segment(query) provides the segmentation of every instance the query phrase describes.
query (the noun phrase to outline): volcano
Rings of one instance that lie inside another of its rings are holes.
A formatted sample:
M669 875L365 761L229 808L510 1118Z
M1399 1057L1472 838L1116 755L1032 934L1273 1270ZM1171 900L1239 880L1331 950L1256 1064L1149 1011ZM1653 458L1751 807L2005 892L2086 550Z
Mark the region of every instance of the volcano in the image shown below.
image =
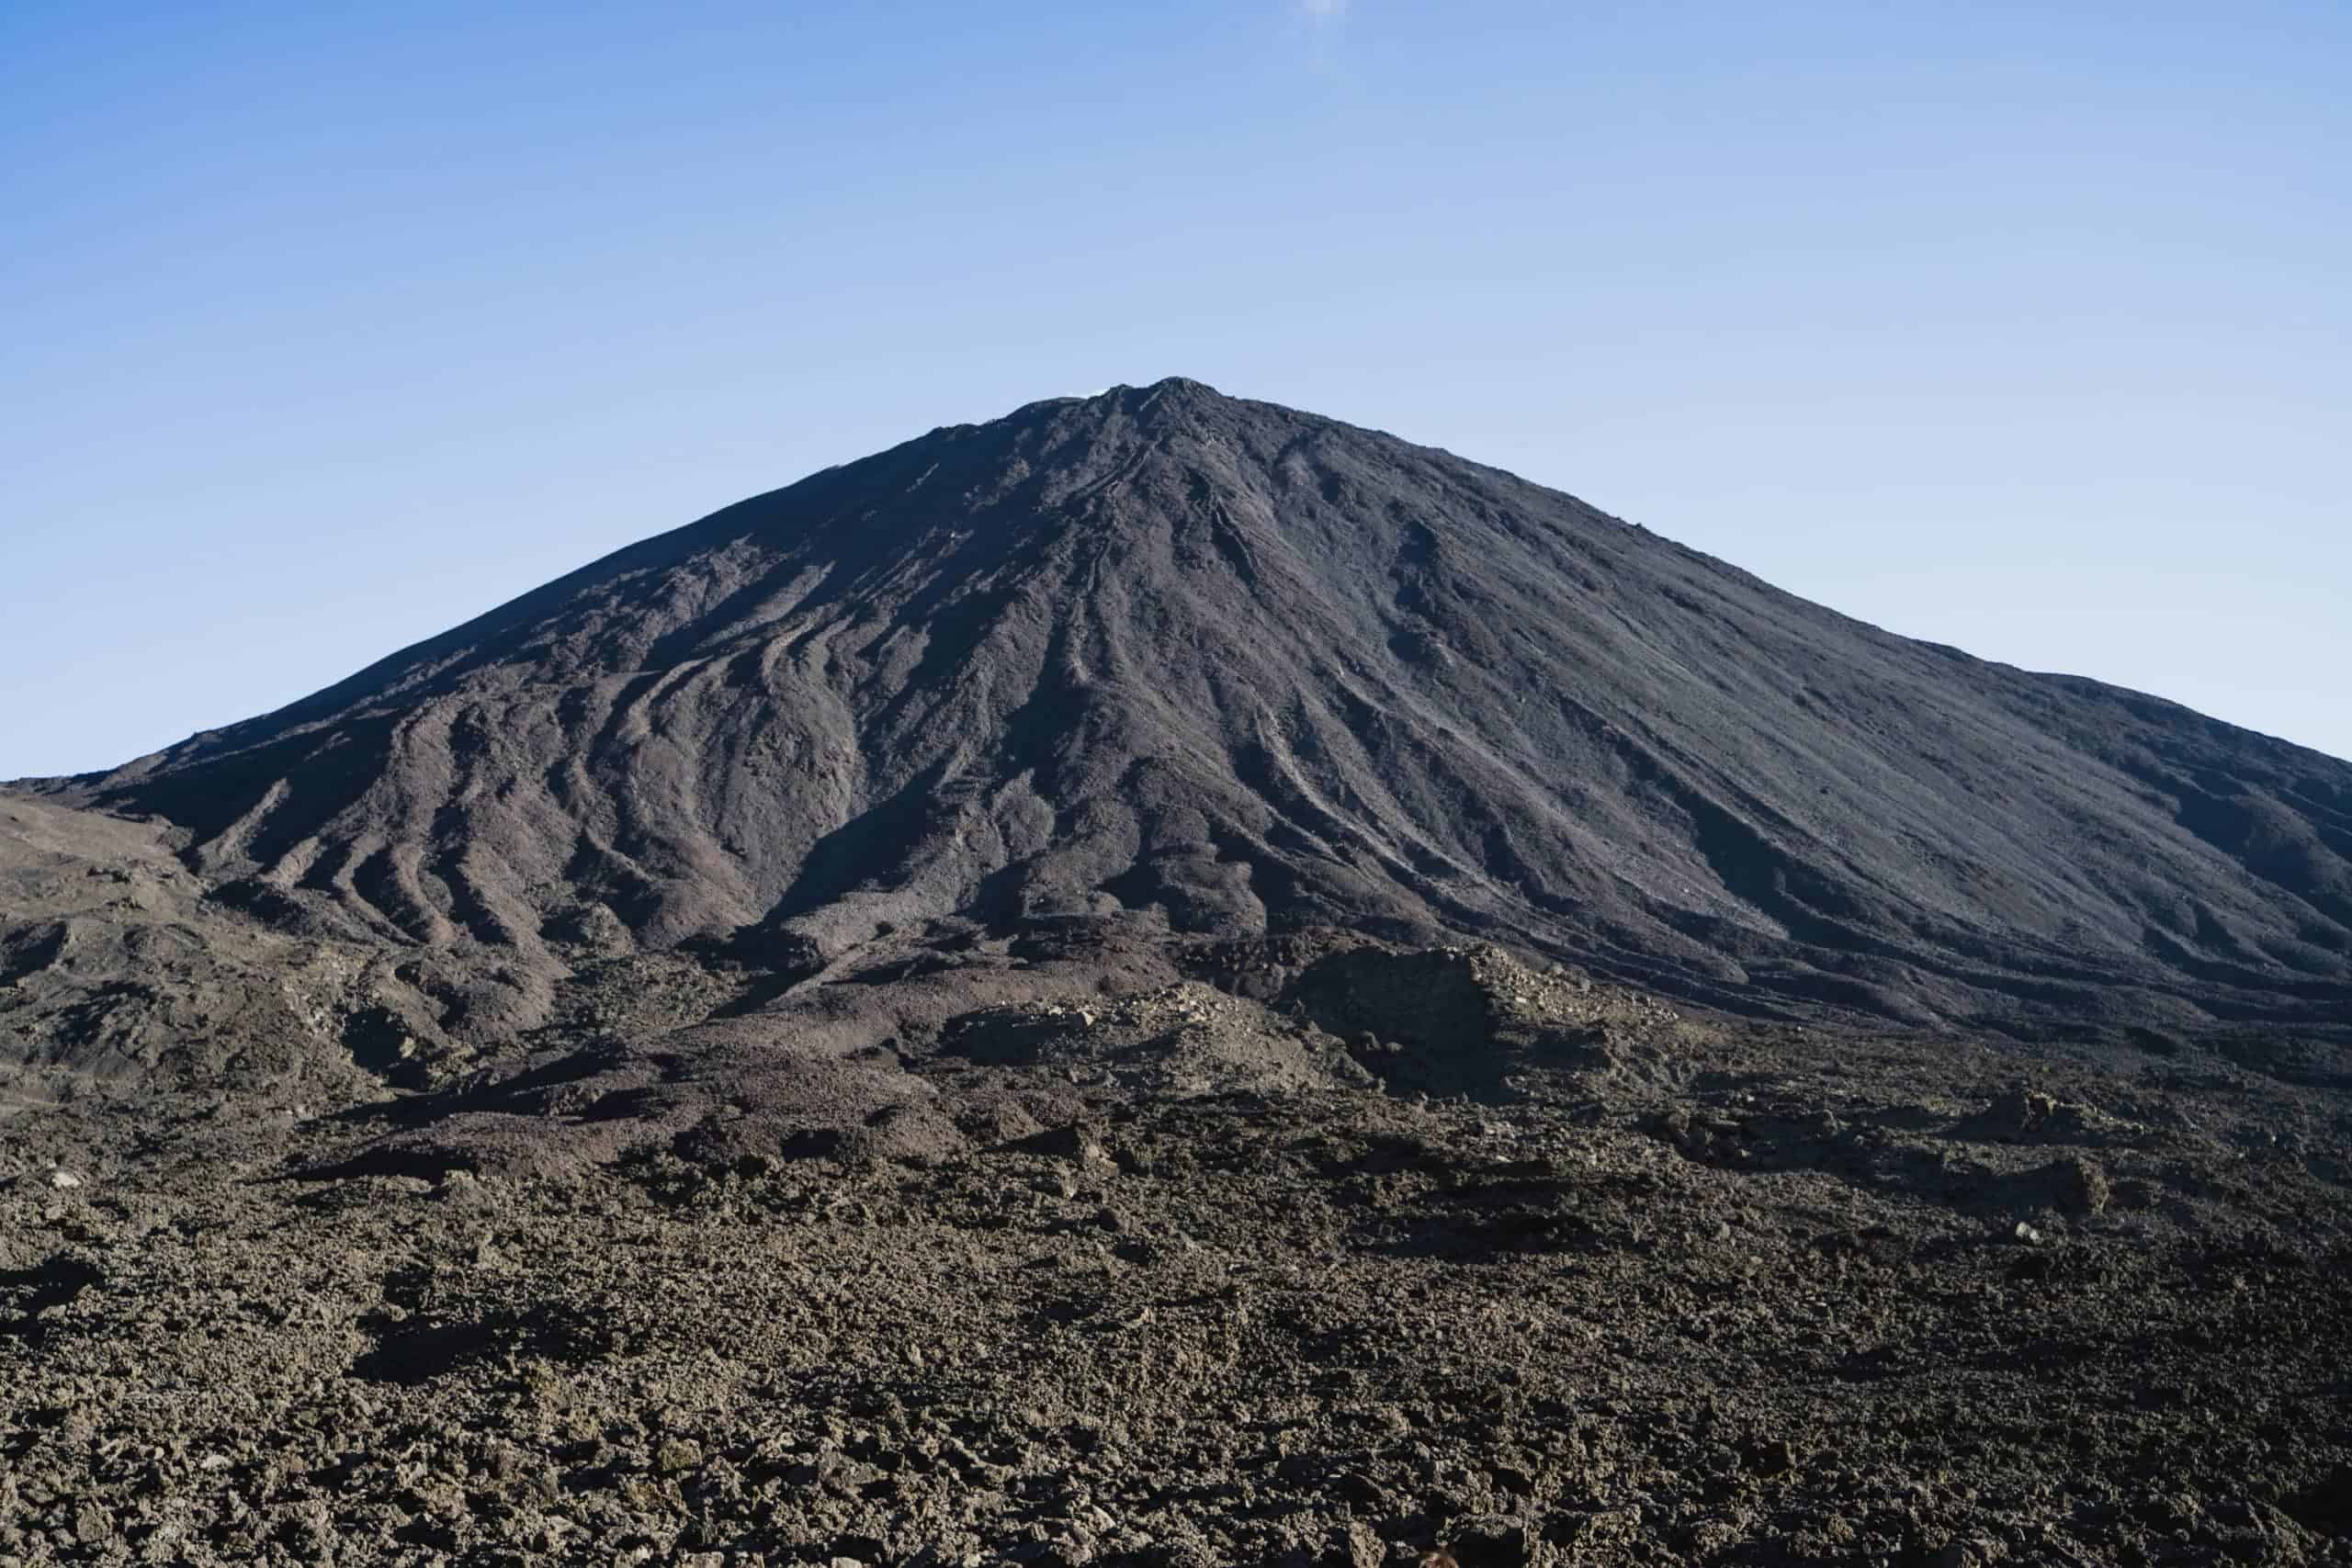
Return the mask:
M289 706L50 791L67 804L167 819L187 872L276 927L435 955L521 1021L580 945L750 953L810 974L864 949L1047 930L1208 940L1333 925L1409 942L1469 934L1729 1011L2009 1028L2085 1018L2156 1031L2337 1021L2352 1015L2352 765L2110 685L2017 670L1871 628L1558 492L1408 441L1179 380L1028 405L989 424L949 426L630 547Z

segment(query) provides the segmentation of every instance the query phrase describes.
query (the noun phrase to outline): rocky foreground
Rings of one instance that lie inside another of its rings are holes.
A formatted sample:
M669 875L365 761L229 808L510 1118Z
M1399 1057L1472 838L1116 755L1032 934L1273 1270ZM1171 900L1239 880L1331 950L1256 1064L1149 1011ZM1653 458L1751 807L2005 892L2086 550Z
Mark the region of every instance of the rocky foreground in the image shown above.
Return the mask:
M414 1093L295 1104L187 1094L145 1106L18 1092L0 1125L0 1562L1170 1564L1607 1563L2352 1562L2352 1137L2342 1090L2206 1050L2053 1063L1951 1038L1869 1037L1702 1019L1487 951L1340 948L1259 984L1227 953L1190 977L1063 990L1051 963L1023 971L1024 992L907 1027L885 1046L788 1070L646 1027L687 973L638 965L582 992L565 1037Z

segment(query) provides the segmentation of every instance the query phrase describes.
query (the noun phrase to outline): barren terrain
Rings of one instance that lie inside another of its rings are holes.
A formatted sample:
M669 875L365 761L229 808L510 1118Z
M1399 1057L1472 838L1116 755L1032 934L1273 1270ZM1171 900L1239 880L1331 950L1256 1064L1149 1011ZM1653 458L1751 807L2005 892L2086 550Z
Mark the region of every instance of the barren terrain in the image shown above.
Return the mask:
M1417 942L1469 933L1728 1011L2062 1034L2294 1029L2352 1019L2352 766L2132 692L1992 664L1866 626L1551 490L1387 435L1173 379L937 431L628 548L296 704L98 776L46 785L57 800L166 818L219 897L306 935L421 948L442 966L387 1002L433 1047L501 1036L542 1021L561 969L549 944L582 940L654 950L718 943L780 969L809 971L937 922L1106 921L1139 935L1246 935L1330 923Z
M1860 626L1549 491L1392 437L1171 380L940 431L624 551L289 707L99 775L0 788L0 1563L1225 1565L2352 1563L2352 766L2121 690L1991 665Z
M1193 954L1197 971L1104 996L1105 958L964 956L990 1005L932 1018L918 998L887 1047L806 1057L784 1036L664 1027L664 981L641 968L577 998L608 1021L597 1045L528 1054L424 1095L270 1109L223 1100L135 1119L95 1101L17 1116L0 1168L0 1551L25 1562L1315 1564L1591 1562L2290 1562L2352 1560L2352 1224L2341 1091L2291 1086L2206 1055L2054 1065L1973 1043L1875 1038L1702 1018L1482 949L1402 953L1332 940Z

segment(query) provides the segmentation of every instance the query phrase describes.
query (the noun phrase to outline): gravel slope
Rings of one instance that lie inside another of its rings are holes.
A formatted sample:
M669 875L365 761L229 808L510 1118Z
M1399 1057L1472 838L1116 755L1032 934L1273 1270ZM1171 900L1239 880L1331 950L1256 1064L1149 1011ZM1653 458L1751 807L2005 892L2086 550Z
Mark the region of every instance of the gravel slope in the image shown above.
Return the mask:
M545 1016L554 936L596 934L651 948L728 939L789 968L952 918L1002 931L1071 918L1225 936L1322 922L1426 940L1446 931L1496 937L1723 1008L2015 1027L2036 1019L2190 1031L2352 1018L2352 766L2122 690L2008 669L1872 630L1557 493L1393 437L1174 380L942 430L625 550L292 706L68 787L69 797L181 824L193 867L289 930L469 954L475 1026L510 1029Z

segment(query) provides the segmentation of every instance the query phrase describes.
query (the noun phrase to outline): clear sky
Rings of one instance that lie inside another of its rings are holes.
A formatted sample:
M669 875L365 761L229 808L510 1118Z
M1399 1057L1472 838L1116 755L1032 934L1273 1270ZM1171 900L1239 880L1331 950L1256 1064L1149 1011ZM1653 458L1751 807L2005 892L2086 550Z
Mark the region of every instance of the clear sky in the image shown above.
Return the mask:
M1534 3L1531 0L1219 0L1149 6L456 4L12 4L0 10L0 777L92 769L276 705L621 544L939 424L1173 373L1376 426L1518 470L1868 620L2004 660L2132 684L2344 756L2352 744L2352 6L2320 3Z

